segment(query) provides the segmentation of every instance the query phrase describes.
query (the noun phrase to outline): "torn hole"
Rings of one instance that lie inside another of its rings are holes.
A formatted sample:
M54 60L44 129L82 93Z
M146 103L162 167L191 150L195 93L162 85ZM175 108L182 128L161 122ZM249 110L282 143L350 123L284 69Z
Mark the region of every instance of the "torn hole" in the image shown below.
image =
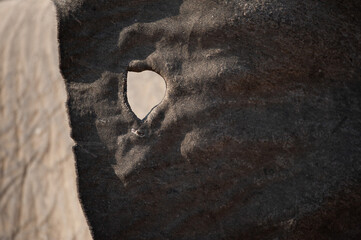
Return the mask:
M142 119L156 106L161 102L164 97L166 90L166 85L164 79L158 74L153 71L147 71L149 70L138 73L130 71L128 71L127 76L127 99L130 106L135 115L140 119Z

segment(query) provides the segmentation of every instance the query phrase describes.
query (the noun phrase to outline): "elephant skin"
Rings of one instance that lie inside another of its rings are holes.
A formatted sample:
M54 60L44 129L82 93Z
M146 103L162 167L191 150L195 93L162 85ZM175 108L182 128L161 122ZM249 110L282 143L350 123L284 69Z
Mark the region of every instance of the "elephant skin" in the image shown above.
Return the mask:
M51 1L43 0L11 0L0 2L0 240L90 240L91 236L87 223L78 200L74 159L71 149L73 142L69 136L70 130L65 106L66 96L64 81L60 73L57 46L56 13L55 8Z
M138 0L113 1L79 0L75 1L54 1L57 7L61 72L65 80L68 97L67 103L73 137L80 198L95 239L361 239L360 183L361 179L361 44L361 4L355 0L336 1L306 0ZM165 79L167 87L166 97L144 120L136 118L127 101L127 71L139 71L153 70Z

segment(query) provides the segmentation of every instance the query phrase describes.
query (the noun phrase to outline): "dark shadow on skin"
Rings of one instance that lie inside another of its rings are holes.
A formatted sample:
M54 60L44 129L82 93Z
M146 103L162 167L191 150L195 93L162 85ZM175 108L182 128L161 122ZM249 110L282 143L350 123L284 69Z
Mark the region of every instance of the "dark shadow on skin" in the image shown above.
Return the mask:
M139 121L128 111L125 99L118 99L118 104L114 105L116 99L124 97L123 89L125 82L117 83L101 83L114 77L120 81L127 81L119 75L126 73L130 60L145 59L155 50L155 46L145 39L141 48L133 47L122 49L118 42L120 32L132 24L152 22L169 17L178 15L182 0L122 1L85 1L65 18L60 18L59 27L60 56L61 60L61 71L65 79L68 93L68 103L69 113L72 129L72 137L76 143L74 150L76 161L77 176L79 196L86 216L88 220L94 239L106 240L119 239L135 221L141 217L134 215L135 210L126 206L132 206L136 200L129 189L124 184L115 173L113 167L116 163L114 146L118 137L128 133L132 125L139 125ZM111 122L103 127L96 124L97 120ZM109 143L102 140L104 136L111 136L113 143ZM102 106L113 109L103 115ZM132 45L132 36L130 36L128 44ZM104 72L109 72L111 76L104 76ZM138 201L137 207L143 201Z
M124 50L119 44L119 36L120 32L128 27L137 23L143 24L178 15L183 0L178 0L168 1L164 0L130 1L105 1L87 0L79 7L72 10L67 18L60 18L59 27L59 36L60 68L66 82L92 83L101 77L104 71L119 73L128 68L129 62L136 59L144 59L155 50L155 45L154 47L146 36L136 36L132 37L132 33L129 34L129 44L132 44L134 37L140 37L143 43L140 48L133 47L128 47ZM107 14L97 14L103 12Z

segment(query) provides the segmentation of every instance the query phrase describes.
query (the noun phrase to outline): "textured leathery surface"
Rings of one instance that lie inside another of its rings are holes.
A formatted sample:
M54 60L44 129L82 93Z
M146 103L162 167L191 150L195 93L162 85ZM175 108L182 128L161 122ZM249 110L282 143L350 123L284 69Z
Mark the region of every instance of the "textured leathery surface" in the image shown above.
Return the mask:
M360 221L360 210L358 206L361 166L361 132L360 7L358 1L274 0L248 1L243 0L105 1L85 0L81 1L62 1L58 5L61 69L66 81L69 98L68 105L73 137L76 142L75 152L77 164L80 196L95 239L286 239L312 239L320 236L326 239L355 239L361 235L356 223ZM167 84L166 96L145 121L138 120L128 107L126 100L126 70L139 71L151 69L163 76ZM341 224L337 218L338 211L351 216L351 220ZM337 227L318 230L330 221Z
M0 2L0 240L89 240L91 236L78 200L76 192L76 180L74 160L71 150L73 143L69 135L70 131L65 105L66 97L65 87L60 73L57 49L56 17L54 5L48 0L13 0Z

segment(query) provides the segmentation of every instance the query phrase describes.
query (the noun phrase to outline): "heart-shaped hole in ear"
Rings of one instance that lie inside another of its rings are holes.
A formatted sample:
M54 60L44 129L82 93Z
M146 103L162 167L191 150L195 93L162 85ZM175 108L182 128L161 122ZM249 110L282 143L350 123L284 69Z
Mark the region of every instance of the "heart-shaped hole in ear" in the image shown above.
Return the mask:
M147 71L149 70L138 73L130 71L128 71L127 76L127 94L128 102L132 110L139 119L143 119L149 112L161 102L164 97L166 91L166 87L165 80L158 74L153 71Z

